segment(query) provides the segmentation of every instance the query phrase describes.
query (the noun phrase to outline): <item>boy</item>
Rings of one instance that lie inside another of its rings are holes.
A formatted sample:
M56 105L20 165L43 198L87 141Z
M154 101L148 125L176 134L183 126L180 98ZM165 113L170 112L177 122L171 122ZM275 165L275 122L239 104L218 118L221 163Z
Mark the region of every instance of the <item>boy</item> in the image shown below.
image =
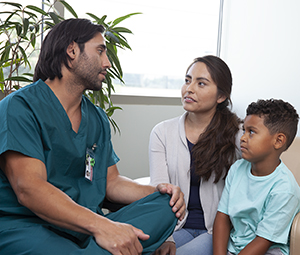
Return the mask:
M213 245L214 255L238 254L243 255L251 254L260 255L268 254L277 255L289 255L289 232L294 217L300 209L299 203L300 199L300 189L293 175L280 159L280 154L289 147L296 135L299 116L294 108L288 103L281 100L269 99L271 100L259 100L255 103L251 103L247 109L247 115L244 121L244 133L240 140L241 144L242 159L234 163L229 171L218 209L214 224L213 239Z

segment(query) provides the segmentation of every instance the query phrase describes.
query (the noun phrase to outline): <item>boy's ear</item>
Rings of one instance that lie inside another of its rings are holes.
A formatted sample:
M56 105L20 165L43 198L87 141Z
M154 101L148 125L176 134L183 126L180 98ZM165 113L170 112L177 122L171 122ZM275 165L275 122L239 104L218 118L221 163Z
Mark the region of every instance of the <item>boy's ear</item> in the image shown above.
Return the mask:
M278 133L275 138L276 138L274 145L275 149L281 149L285 147L287 138L286 139L286 135L282 133Z

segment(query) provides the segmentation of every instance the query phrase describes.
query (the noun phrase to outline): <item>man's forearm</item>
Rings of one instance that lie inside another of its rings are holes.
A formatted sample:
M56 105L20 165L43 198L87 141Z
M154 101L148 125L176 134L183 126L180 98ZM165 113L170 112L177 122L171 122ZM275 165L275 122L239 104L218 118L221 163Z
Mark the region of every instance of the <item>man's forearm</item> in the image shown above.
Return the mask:
M155 187L150 185L141 185L135 182L130 179L123 176L118 175L117 177L112 180L108 181L107 186L106 192L106 196L110 201L120 203L129 204L146 196L151 194L155 191Z

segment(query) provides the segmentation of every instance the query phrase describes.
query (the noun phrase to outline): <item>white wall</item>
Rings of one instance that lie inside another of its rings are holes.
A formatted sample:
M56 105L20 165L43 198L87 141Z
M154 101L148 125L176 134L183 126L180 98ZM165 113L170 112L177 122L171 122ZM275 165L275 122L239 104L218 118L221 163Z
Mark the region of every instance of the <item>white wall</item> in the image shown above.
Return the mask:
M300 67L300 14L300 0L225 0L223 28L221 51L221 57L229 66L233 75L233 92L232 97L235 111L243 119L245 115L245 110L248 104L260 98L280 98L293 104L299 113L300 113ZM154 125L162 120L180 115L183 111L180 102L176 105L148 104L132 104L129 99L125 104L120 104L124 110L116 113L114 117L122 131L122 135L113 135L114 148L121 160L118 166L121 173L132 178L148 175L148 142L150 132ZM118 105L118 101L113 102Z
M112 133L112 140L115 151L120 158L120 160L117 165L121 174L131 178L137 178L147 176L149 175L148 146L150 132L155 125L161 121L181 115L184 111L178 98L178 105L166 105L134 104L136 105L128 104L116 104L124 109L121 111L117 111L113 116L121 130L121 135Z
M300 114L300 52L299 48L300 42L300 0L225 0L222 44L221 51L221 56L228 64L233 74L233 93L232 97L235 111L241 116L245 117L245 110L248 104L260 98L280 98L291 103L297 110Z

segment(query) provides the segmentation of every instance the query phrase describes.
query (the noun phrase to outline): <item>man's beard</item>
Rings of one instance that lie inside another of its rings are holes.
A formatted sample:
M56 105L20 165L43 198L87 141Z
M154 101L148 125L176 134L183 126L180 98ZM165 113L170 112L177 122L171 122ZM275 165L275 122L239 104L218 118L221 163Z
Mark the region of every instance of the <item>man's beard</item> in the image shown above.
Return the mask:
M76 80L74 81L79 85L83 85L85 90L89 90L98 91L102 89L102 83L105 79L106 78L102 79L99 78L99 74L105 71L105 69L96 67L96 66L84 52L81 54L76 66L73 67L73 72Z

